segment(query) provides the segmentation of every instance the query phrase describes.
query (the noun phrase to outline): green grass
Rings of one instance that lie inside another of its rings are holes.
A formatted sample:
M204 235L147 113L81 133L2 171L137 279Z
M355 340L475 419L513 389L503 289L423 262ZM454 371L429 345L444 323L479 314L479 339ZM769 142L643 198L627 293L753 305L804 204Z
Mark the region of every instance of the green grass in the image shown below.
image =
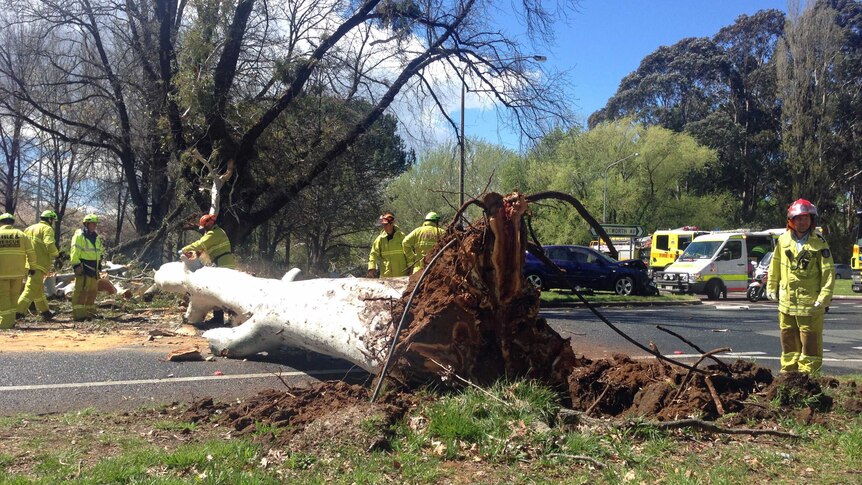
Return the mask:
M662 431L650 426L615 428L611 422L568 429L554 424L560 406L559 395L531 381L500 382L483 391L473 388L441 396L423 394L420 403L392 428L391 450L369 452L362 444L317 442L312 449L300 449L268 440L280 432L270 426L260 426L256 432L242 438L230 437L220 428L176 422L155 413L151 415L150 429L182 432L183 440L161 441L146 442L146 423L134 421L136 433L129 434L129 422L90 411L59 416L34 416L0 419L0 436L20 436L21 448L4 448L0 455L0 483L150 483L154 484L215 483L438 483L448 481L487 483L659 483L672 484L799 483L860 483L859 465L862 461L862 416L836 411L825 424L803 425L787 413L778 424L781 430L798 433L803 440L709 434L695 430ZM126 444L98 448L95 455L89 446L99 446L98 439L82 437L73 444L61 437L91 427L97 435L126 438ZM856 389L845 385L823 391L839 400L858 395ZM377 430L386 424L373 417L355 425L361 429ZM42 436L36 449L25 440L24 433ZM28 474L11 472L26 461ZM862 376L840 377L843 384ZM589 457L605 466L598 467L582 457Z
M853 296L857 296L862 297L862 293L857 293L852 291L851 287L852 281L848 279L835 280L833 292L834 295Z
M672 295L650 296L622 296L607 292L597 292L591 295L585 295L586 300L593 304L616 303L649 302L649 303L664 302L696 302L700 300L696 295ZM558 290L554 291L542 291L541 296L542 302L551 303L580 303L581 301L577 296L570 291L566 290Z

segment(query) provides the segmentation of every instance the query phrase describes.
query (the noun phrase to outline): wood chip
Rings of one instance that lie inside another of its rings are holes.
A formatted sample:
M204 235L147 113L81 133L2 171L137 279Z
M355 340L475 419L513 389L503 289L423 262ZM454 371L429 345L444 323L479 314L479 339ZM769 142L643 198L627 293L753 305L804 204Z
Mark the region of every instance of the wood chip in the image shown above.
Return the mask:
M193 348L179 349L172 351L168 354L167 361L200 361L204 360L202 355L197 347L191 347Z

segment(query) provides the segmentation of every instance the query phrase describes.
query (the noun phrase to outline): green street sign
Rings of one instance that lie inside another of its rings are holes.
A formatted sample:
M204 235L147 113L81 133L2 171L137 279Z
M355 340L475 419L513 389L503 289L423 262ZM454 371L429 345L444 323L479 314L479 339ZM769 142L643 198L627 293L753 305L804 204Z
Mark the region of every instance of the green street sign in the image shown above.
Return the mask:
M644 226L634 225L608 224L601 225L609 237L631 237L633 238L646 236L646 232ZM592 226L589 230L593 237L598 237L597 233Z

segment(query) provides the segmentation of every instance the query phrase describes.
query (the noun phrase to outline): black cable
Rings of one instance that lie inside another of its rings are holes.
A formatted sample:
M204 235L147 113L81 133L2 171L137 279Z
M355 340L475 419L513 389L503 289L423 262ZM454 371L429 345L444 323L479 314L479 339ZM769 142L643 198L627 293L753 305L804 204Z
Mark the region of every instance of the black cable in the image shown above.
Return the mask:
M593 306L589 302L576 287L569 282L564 273L554 262L546 257L539 244L528 243L528 250L550 268L557 272L580 300L594 314L604 323L623 338L639 348L656 357L689 370L704 373L706 373L702 370L674 360L641 344L623 332L613 324Z

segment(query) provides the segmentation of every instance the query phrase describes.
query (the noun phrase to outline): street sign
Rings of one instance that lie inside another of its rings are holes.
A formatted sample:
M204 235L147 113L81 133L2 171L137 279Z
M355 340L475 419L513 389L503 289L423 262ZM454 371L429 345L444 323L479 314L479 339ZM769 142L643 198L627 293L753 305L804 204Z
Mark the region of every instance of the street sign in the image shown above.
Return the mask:
M607 224L601 225L609 237L641 237L646 235L645 227L636 225ZM597 237L599 236L592 226L589 230L592 236Z

